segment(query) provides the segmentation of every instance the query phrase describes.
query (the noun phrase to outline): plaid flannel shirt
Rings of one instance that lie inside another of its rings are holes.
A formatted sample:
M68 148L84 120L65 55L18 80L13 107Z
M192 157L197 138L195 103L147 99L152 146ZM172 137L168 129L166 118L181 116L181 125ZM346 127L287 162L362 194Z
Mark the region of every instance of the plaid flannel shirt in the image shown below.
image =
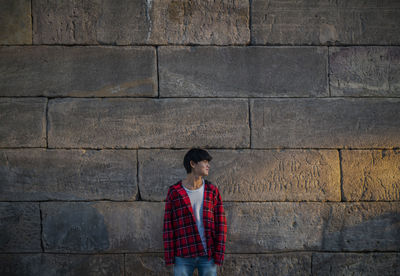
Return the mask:
M217 265L221 265L224 259L227 225L225 213L221 196L216 186L205 180L203 207L203 222L206 240L207 252L205 252L196 223L189 196L183 187L181 181L169 187L166 199L165 207L163 233L165 263L168 265L174 264L175 260L175 256L182 257L208 256L209 261L212 257Z

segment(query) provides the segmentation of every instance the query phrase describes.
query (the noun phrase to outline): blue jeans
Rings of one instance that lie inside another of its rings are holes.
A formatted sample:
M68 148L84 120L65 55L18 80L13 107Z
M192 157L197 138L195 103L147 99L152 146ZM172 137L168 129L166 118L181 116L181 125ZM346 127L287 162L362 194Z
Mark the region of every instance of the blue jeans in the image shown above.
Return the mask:
M207 256L202 256L191 258L184 258L175 256L175 262L173 270L174 272L174 276L192 276L195 268L198 267L198 276L217 276L217 265L215 264L213 259L209 260Z

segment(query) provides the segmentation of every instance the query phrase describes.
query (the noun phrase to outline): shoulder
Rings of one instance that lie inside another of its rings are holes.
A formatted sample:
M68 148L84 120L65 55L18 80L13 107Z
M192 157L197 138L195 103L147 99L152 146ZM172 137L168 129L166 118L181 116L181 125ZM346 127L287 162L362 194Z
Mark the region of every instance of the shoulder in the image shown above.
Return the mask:
M205 180L205 182L207 189L213 193L214 194L219 194L219 192L218 187L210 182L211 181Z
M168 188L167 197L175 196L178 192L178 191L181 187L181 180L178 181L178 182L174 184L169 186Z
M221 194L220 193L217 186L213 184L209 181L206 180L205 182L207 191L206 190L207 197L211 198L214 205L215 206L218 202L222 202Z
M169 186L169 190L176 190L181 186L181 182L183 181L180 180L174 184Z
M205 184L211 189L213 190L217 190L217 187L208 180L205 180Z

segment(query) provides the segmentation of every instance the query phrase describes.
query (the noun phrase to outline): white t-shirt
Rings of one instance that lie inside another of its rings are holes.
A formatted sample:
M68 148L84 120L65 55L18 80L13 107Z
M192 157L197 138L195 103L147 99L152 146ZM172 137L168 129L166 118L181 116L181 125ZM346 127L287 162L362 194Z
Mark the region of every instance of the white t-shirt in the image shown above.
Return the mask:
M203 210L204 188L204 178L203 181L203 185L199 188L195 190L190 190L185 187L182 185L186 191L190 199L196 222L197 227L205 250L207 253L207 249L205 234L203 222Z

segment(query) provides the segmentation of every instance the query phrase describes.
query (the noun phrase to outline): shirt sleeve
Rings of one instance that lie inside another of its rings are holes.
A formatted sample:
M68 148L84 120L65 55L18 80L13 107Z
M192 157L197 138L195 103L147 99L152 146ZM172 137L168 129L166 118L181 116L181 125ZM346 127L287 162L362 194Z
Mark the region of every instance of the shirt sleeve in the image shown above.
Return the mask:
M165 205L164 221L163 228L163 233L164 251L165 263L167 266L173 264L174 264L174 234L172 221L173 217L173 206L171 198L172 194L171 188L170 190L169 188L168 192Z
M215 246L214 257L213 255L214 261L217 265L222 265L224 258L225 247L227 230L227 223L225 213L221 196L218 190L217 191L217 196L216 194L217 199L216 204L214 209L215 229L216 233L215 234L215 238L214 242Z

